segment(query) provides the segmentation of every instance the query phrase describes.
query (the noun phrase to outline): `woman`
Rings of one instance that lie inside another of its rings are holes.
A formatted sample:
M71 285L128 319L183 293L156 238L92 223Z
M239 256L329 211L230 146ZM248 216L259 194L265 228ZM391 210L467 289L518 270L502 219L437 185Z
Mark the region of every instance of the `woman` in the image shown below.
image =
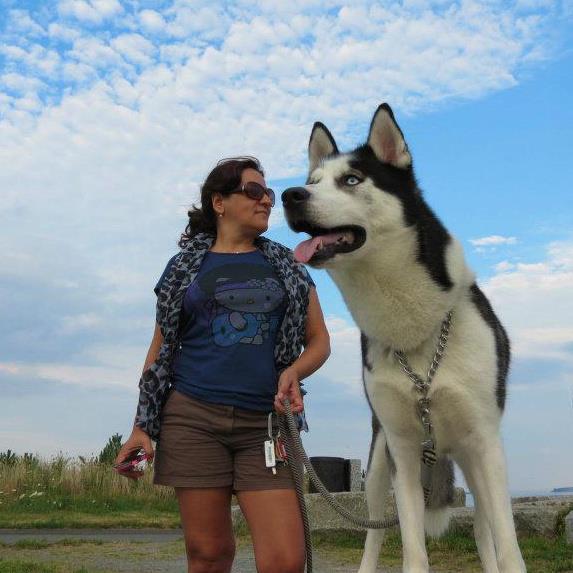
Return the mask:
M275 194L266 185L262 168L255 158L238 158L220 161L202 184L201 207L189 212L190 222L179 243L183 251L171 259L156 287L159 318L144 367L138 412L132 433L115 460L120 463L137 447L152 453L151 437L159 437L159 417L161 431L155 454L154 483L173 486L178 500L186 545L189 573L230 572L235 550L230 511L232 492L236 495L251 532L258 572L296 573L304 571L305 552L302 521L289 465L278 463L274 470L265 466L263 442L268 439L267 422L273 409L284 414L282 400L288 396L295 414L303 411L300 381L318 369L330 354L329 338L313 281L287 248L260 236L266 229ZM173 382L159 416L151 406L164 400L149 395L158 384L162 359ZM138 479L140 472L125 472L126 477ZM177 322L177 337L172 333ZM176 304L178 293L183 301Z

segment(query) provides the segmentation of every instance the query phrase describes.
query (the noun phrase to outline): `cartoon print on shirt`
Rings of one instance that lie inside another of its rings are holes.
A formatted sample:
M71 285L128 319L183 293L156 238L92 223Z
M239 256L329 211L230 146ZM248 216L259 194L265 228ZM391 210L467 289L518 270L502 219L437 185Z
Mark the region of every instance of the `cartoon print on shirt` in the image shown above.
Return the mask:
M210 295L210 312L211 316L210 327L214 342L219 346L229 346L239 343L260 345L270 336L274 336L279 324L278 316L271 313L284 301L285 292L279 281L268 276L268 270L260 265L240 265L234 264L216 268L216 276L207 272L200 287ZM258 276L253 278L253 266Z

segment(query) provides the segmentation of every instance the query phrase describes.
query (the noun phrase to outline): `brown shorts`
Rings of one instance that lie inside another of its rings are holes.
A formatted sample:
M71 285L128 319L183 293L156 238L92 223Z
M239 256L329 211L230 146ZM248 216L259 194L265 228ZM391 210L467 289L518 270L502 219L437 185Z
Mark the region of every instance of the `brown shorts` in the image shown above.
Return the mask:
M265 466L264 442L268 437L267 423L268 413L242 409L232 406L207 403L172 389L161 411L161 423L160 438L157 443L154 461L154 484L170 486L199 488L232 486L233 491L280 489L295 489L290 467L278 462L275 474ZM276 435L276 416L273 416L275 433Z

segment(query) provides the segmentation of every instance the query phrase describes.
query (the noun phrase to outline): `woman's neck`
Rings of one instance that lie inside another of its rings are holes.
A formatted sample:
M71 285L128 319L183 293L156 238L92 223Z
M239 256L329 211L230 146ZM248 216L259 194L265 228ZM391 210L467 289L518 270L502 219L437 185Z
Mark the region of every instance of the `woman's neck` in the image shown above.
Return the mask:
M210 249L211 252L234 253L248 252L256 250L256 248L253 237L236 236L234 237L218 233L216 238Z

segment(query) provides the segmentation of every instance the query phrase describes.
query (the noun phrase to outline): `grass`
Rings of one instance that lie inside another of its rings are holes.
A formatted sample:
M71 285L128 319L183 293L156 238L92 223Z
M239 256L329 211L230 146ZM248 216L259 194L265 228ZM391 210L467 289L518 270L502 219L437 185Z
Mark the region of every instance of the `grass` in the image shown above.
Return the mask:
M109 465L92 460L80 462L61 455L46 461L31 457L11 459L9 463L0 463L0 528L102 528L133 527L176 528L180 526L179 509L172 489L155 486L152 482L152 471L148 470L142 479L133 482L116 474ZM0 544L0 573L92 573L95 569L86 569L104 555L113 562L120 560L162 559L168 561L184 555L183 542L152 544L69 539L51 543L38 540L21 541L13 545ZM554 539L522 535L520 545L529 573L573 573L573 547L564 542L562 518ZM440 539L427 541L430 565L440 571L481 571L473 536L461 532L453 532ZM355 569L362 555L365 533L317 532L312 537L317 551L340 563ZM389 534L382 550L381 565L387 567L400 567L402 550L399 534ZM250 543L247 529L237 531L239 548Z
M94 461L82 462L60 455L48 460L18 458L11 463L0 463L0 528L56 528L71 527L75 528L96 527L150 527L171 528L180 526L178 505L171 488L155 486L152 482L152 471L148 470L142 478L136 481L126 479L113 471L110 465Z
M563 536L553 539L536 536L520 536L519 543L529 573L573 573L573 546L567 544ZM430 566L439 570L470 572L478 572L482 571L473 537L464 533L453 531L438 539L429 539L427 544ZM313 545L320 551L326 552L338 562L356 565L360 562L363 550L365 534L361 532L345 532L320 532L313 535ZM386 567L400 567L402 557L402 548L399 533L389 533L383 546L380 564Z
M11 560L9 561L0 559L0 573L90 573L90 571L84 567L77 568L77 567L64 564L47 564L29 561Z
M185 557L183 540L158 543L137 542L85 541L73 539L48 543L33 540L10 545L0 543L0 573L12 572L41 573L93 573L101 567L101 557L107 558L105 571L113 571L109 563L120 562L124 568L127 562L133 563L134 569L139 562L169 564L175 559ZM459 532L453 532L440 539L428 541L428 553L432 569L438 571L477 573L481 568L473 538ZM566 544L563 538L549 539L533 536L520 537L520 545L529 573L564 573L573 571L573 547ZM313 545L317 553L341 566L347 566L350 571L356 569L361 559L365 534L357 532L320 532L313 534ZM401 564L401 544L399 534L388 534L382 553L379 566L399 568ZM243 547L251 542L249 536L242 534L238 538L238 547Z
M153 542L127 541L88 541L67 539L49 543L37 540L10 545L0 543L0 573L8 571L32 573L36 571L54 573L110 573L114 571L139 571L141 564L152 565L154 571L161 572L178 570L178 565L185 560L185 549L183 540Z

